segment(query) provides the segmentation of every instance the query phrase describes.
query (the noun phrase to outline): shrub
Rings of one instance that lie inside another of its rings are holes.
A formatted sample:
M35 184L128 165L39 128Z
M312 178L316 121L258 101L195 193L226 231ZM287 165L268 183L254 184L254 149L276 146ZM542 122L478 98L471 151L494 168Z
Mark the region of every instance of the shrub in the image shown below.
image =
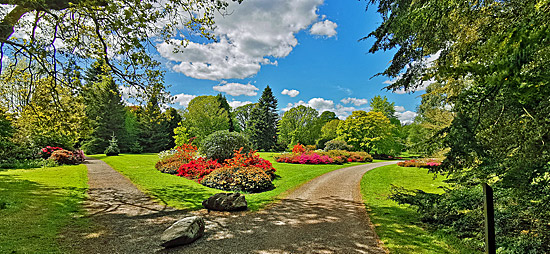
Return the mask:
M365 152L350 152L350 158L349 156L348 161L350 160L353 162L371 162L373 161L373 157L369 154Z
M163 173L173 174L177 174L177 170L184 164L186 163L179 158L175 156L171 156L158 161L155 165L155 168Z
M206 160L202 157L195 160L192 160L185 164L181 165L177 171L177 175L184 177L191 180L196 180L199 182L206 176L216 169L223 166L215 160Z
M236 191L252 193L265 191L273 188L274 187L271 181L271 177L265 173L263 169L255 167L224 167L215 170L203 179L200 183L208 187L229 191Z
M201 153L205 155L209 159L217 160L218 162L222 162L232 157L234 151L242 147L247 151L250 150L250 143L246 137L242 134L235 132L230 132L226 130L218 131L211 134L204 139L202 143L201 149Z
M115 136L113 135L111 140L109 141L109 145L104 152L107 156L115 156L119 155L120 151L120 150L118 146L118 142Z
M348 145L346 141L334 139L325 143L325 147L324 149L325 151L336 150L347 150L345 151L351 150L352 146Z
M323 138L319 139L316 143L316 149L324 150L327 142L332 140L333 139L326 138Z
M435 168L440 166L441 164L441 162L436 159L421 159L417 160L413 159L411 160L404 161L402 162L398 162L397 165L403 167L410 167L429 168Z
M306 145L305 148L306 152L311 152L315 151L316 147L315 145Z
M275 174L275 170L272 165L269 161L261 158L259 156L256 152L252 150L247 153L242 153L243 148L239 148L241 149L234 151L234 156L230 159L226 160L225 163L228 167L254 167L261 168L265 173L269 175L271 179L274 179Z
M65 164L70 165L76 165L82 163L83 159L79 155L67 150L55 150L52 154L48 160L52 160L56 162L61 165Z
M316 153L312 153L310 154L301 154L299 157L299 163L302 164L328 164L333 163L333 160L328 156L324 155L320 156L320 155Z
M196 158L198 148L191 144L184 144L180 146L173 150L163 151L158 154L160 160L155 164L155 168L163 173L176 174L178 169L183 165Z
M46 159L50 157L54 151L59 150L63 150L63 148L59 147L46 146L40 150L39 155L41 158Z
M136 141L132 143L129 148L129 152L133 154L139 154L143 152L143 147L138 143L140 142Z
M297 154L302 154L306 152L306 150L304 146L299 143L295 145L294 144L292 151L292 153Z

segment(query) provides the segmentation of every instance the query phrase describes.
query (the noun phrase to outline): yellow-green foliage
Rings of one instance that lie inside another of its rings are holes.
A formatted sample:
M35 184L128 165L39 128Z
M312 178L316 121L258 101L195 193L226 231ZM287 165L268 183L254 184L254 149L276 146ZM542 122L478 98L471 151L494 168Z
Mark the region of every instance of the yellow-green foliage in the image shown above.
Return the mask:
M354 111L351 116L350 116L339 124L337 130L338 137L346 141L349 145L353 145L354 149L358 149L369 152L376 148L378 142L391 135L391 133L393 126L388 118L381 112L376 112Z

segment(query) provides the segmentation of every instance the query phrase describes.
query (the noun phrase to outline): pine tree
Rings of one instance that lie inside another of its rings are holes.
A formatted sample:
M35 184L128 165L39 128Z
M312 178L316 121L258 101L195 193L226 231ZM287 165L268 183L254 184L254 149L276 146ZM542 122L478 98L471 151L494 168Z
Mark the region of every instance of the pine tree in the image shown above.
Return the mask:
M277 101L272 92L271 88L268 85L264 90L258 102L258 106L253 109L251 113L247 131L250 140L256 149L267 151L271 150L276 145L277 137L277 130L278 114L276 113Z
M109 141L112 135L122 137L126 136L124 125L125 117L125 107L118 87L101 61L92 64L92 67L86 70L86 75L85 80L87 81L84 87L83 96L86 107L86 115L90 121L92 130L88 139L83 146L84 151L89 154L102 153L109 145ZM123 151L127 151L127 144L120 144Z
M161 110L159 100L162 100L161 96L163 96L159 89L155 89L155 86L149 93L148 102L141 112L140 120L140 142L144 152L159 152L172 147L171 142L172 130L168 130L164 122L166 121Z

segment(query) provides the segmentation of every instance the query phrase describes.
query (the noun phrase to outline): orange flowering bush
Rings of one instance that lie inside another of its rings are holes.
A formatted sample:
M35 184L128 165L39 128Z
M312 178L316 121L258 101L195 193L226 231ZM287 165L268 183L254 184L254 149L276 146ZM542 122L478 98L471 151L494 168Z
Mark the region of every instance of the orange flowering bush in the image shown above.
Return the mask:
M276 171L273 167L271 163L267 160L260 158L256 151L252 150L247 153L242 153L243 148L242 147L238 150L234 151L234 156L230 159L225 160L225 166L230 167L255 167L260 168L273 179Z
M294 146L292 150L292 153L297 154L302 154L306 152L306 150L304 146L299 143L295 145Z

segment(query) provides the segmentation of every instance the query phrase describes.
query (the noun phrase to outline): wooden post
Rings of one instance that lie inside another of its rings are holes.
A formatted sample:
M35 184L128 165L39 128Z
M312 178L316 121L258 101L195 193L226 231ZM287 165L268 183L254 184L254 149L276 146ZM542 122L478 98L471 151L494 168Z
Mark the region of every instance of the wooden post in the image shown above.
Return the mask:
M491 254L495 254L496 252L495 230L494 219L493 189L486 183L483 183L484 201L485 228L485 238L486 252L484 253Z

